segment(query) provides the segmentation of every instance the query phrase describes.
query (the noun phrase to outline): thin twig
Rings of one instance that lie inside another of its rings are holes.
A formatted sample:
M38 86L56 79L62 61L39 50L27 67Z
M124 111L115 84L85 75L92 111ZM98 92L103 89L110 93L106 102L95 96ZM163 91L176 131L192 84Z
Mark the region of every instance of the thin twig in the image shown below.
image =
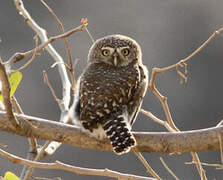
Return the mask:
M22 66L15 71L20 71L27 67L29 65L34 61L38 54L37 51L37 50L35 47L34 51L34 52L30 60L26 61L28 62L26 63ZM35 46L36 48L38 45L38 37L36 36L34 38L35 42Z
M135 154L138 158L143 164L145 168L146 168L148 173L149 173L155 178L159 180L161 180L161 178L159 176L152 168L145 159L140 152L135 152Z
M31 177L35 180L61 180L63 179L59 177L51 178L37 177Z
M50 143L50 141L46 141L46 142L40 149L40 150L37 155L33 161L37 162L38 161L42 158L45 152L45 150L48 146ZM34 169L33 167L29 167L26 172L25 177L24 175L24 180L29 180L31 177L33 173Z
M65 32L64 28L62 23L58 17L52 9L52 8L49 7L44 0L40 0L41 2L48 10L53 16L59 25L61 33L64 34ZM66 48L67 50L68 57L70 65L70 69L73 65L72 64L72 59L71 52L68 40L66 37L64 39Z
M218 169L223 168L223 165L221 164L214 164L201 162L202 165L212 167L216 167L216 169ZM185 162L186 165L194 164L198 163L194 161L191 162Z
M64 38L65 44L67 51L69 63L70 65L68 69L70 73L72 87L74 87L75 89L76 83L74 71L74 66L71 54L70 45L69 47L68 39L66 38ZM52 8L49 7L44 0L40 0L41 2L48 10L52 15L59 25L61 33L64 33L65 31L62 23L56 14L52 9Z
M155 122L165 127L168 131L172 132L176 132L175 131L166 121L161 120L154 115L152 113L141 108L140 111L140 112L150 118Z
M85 29L89 36L93 44L95 41L94 39L87 27L85 27Z
M154 180L154 178L145 177L128 174L125 174L114 171L112 171L108 169L95 169L85 168L73 166L56 161L55 163L43 163L32 161L27 160L17 156L11 154L1 149L0 150L0 154L11 161L11 162L24 165L30 166L34 168L49 169L57 169L64 170L76 173L77 174L93 175L98 176L106 176L115 178L119 178L131 180Z
M180 65L182 65L182 64L186 66L186 62L187 62L193 57L197 54L205 47L218 35L223 32L223 27L220 28L213 33L206 41L188 56L185 58L181 60L177 63L163 68L154 68L155 74L151 76L150 85L154 84L156 74L158 74L162 73L171 69L173 69Z
M61 100L57 97L55 92L50 82L49 81L47 74L47 72L45 71L43 71L43 76L45 84L46 83L50 90L53 96L59 107L61 106Z
M177 180L179 180L179 179L167 165L163 159L164 158L160 157L160 160L163 165L172 176Z

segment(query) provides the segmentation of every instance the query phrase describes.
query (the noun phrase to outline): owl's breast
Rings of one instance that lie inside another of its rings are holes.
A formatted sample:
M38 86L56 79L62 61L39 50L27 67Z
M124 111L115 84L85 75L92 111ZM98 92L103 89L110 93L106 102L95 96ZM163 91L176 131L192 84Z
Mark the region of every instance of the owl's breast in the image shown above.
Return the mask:
M88 67L87 71L83 75L80 84L80 106L81 110L80 117L82 119L97 119L97 122L104 118L112 112L114 112L121 108L125 105L127 105L131 97L132 93L137 85L138 78L138 71L132 67L113 68L106 65L99 66L98 64Z

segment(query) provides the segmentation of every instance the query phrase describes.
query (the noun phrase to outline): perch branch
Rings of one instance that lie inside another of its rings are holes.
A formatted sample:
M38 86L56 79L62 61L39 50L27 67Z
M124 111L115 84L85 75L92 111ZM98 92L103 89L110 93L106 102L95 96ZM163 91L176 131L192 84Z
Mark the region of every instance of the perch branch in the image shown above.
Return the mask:
M5 112L0 111L0 130L1 130L23 136L59 142L83 148L112 151L112 148L108 140L103 140L101 141L90 137L82 132L78 127L58 122L51 121L40 118L25 115L21 115L15 114L17 119L20 123L21 129L16 129L9 121L5 121L6 117L7 117ZM134 132L134 136L138 144L139 145L131 150L134 152L140 152L173 153L198 152L202 151L215 150L220 150L219 138L219 134L223 132L223 126L219 126L210 128L198 130L177 132ZM28 124L24 119L24 118L29 122ZM33 125L30 127L29 123Z

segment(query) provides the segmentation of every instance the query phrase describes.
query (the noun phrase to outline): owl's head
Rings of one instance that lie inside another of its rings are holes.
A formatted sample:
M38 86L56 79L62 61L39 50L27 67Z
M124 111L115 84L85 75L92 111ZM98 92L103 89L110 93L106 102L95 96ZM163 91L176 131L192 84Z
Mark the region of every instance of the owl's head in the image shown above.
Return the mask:
M120 35L110 35L108 36L107 36L97 40L92 46L89 51L88 57L88 61L90 62L94 62L98 63L101 62L106 63L112 66L116 66L118 67L125 66L132 62L132 61L136 61L141 64L141 55L142 57L141 49L137 42L134 40L126 36Z

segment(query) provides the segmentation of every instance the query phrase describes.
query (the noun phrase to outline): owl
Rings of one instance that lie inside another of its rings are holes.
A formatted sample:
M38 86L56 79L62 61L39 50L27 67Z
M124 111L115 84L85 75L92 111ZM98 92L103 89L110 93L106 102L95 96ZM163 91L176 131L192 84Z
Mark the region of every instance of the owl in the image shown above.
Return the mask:
M136 146L136 140L131 132L131 128L137 116L144 96L147 89L148 79L148 72L146 67L142 63L142 55L140 46L136 41L126 36L120 35L110 35L97 40L92 46L89 51L88 58L88 62L86 67L78 80L74 97L74 102L70 110L70 114L75 125L81 126L82 130L91 136L100 139L107 138L109 139L115 153L120 154L129 152L132 147Z

